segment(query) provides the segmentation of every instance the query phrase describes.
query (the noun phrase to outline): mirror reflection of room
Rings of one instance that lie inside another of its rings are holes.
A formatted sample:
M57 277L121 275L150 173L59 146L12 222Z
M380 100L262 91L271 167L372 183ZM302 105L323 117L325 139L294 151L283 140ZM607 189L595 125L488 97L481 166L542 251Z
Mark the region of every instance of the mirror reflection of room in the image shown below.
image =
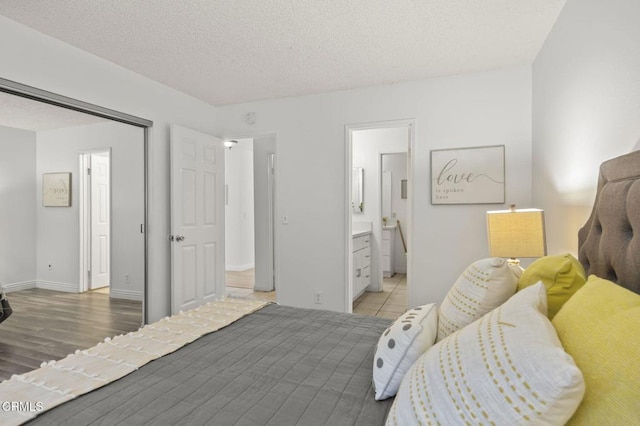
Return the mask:
M407 219L407 163L408 131L406 127L354 130L352 137L352 248L352 282L353 312L373 316L395 319L407 310L406 254L406 242L402 231ZM355 198L361 192L361 198Z
M142 128L0 92L0 198L0 224L3 230L0 245L0 284L7 293L14 314L0 326L1 351L0 380L38 368L41 364L93 345L108 337L137 330L142 322L145 272L144 267L144 234L140 231L144 220L144 132ZM69 195L57 202L48 196L52 193Z

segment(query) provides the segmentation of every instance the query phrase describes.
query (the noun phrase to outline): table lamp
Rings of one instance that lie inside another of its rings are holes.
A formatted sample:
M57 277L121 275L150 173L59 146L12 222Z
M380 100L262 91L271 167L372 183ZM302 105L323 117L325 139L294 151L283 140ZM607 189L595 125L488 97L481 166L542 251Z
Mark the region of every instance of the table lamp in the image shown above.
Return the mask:
M546 244L544 220L544 211L540 209L516 209L515 205L511 205L509 210L487 211L487 230L490 255L494 257L508 257L510 263L519 265L519 258L538 258L546 255Z

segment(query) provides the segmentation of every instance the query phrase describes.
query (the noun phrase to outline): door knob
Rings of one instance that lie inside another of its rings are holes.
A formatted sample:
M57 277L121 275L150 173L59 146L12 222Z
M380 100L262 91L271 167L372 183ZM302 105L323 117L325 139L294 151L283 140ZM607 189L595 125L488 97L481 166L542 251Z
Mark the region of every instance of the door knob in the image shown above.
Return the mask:
M176 241L180 242L185 240L185 237L181 235L176 235Z

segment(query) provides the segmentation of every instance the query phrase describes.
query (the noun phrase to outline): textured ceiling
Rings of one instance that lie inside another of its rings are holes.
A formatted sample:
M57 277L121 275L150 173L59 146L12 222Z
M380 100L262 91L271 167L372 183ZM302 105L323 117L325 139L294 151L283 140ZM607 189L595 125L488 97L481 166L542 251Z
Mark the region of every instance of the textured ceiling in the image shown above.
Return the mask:
M0 126L36 131L48 130L86 125L100 122L109 121L98 117L86 114L13 95L2 92L0 92Z
M566 0L198 0L54 0L0 0L0 14L134 71L215 105L324 92L470 72L521 64L532 63Z

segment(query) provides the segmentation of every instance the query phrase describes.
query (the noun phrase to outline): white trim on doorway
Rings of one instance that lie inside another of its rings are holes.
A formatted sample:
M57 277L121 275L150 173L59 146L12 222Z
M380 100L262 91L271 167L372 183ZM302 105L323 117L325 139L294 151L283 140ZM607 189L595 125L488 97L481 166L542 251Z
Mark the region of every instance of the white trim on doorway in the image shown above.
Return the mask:
M346 231L344 236L345 246L345 254L347 258L347 267L345 273L345 300L344 311L348 313L352 312L353 301L352 286L353 277L352 273L353 265L353 254L352 221L353 212L351 208L352 186L353 144L353 131L405 127L408 131L407 158L408 168L407 172L408 180L407 190L408 198L408 217L405 226L407 249L407 289L411 288L413 275L412 243L412 232L414 220L414 192L415 164L413 155L415 144L415 119L399 119L394 120L354 124L349 124L345 126L345 194L344 206L345 205L344 227ZM377 223L381 223L381 206L378 206ZM378 268L378 272L382 275L382 269Z

